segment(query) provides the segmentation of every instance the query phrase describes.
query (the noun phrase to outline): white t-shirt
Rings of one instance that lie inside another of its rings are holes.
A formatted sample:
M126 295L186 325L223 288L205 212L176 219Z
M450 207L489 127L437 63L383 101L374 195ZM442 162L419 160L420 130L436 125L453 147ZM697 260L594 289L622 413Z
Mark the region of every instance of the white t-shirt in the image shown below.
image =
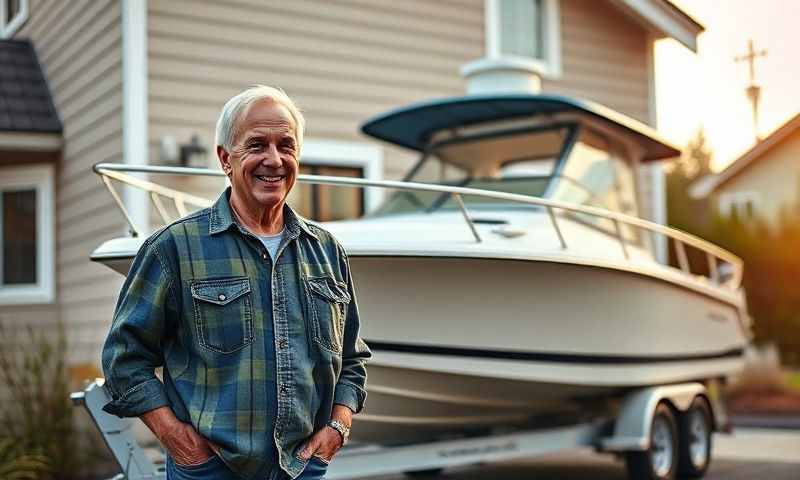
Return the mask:
M285 231L285 226L279 233L272 235L264 235L266 236L257 235L269 253L273 261L274 262Z

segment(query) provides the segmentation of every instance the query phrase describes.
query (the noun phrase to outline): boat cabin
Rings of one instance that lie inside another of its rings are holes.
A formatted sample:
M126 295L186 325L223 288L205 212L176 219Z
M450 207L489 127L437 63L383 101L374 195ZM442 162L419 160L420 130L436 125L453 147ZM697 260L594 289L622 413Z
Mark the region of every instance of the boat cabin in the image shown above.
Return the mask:
M404 177L404 181L448 185L535 196L580 205L597 207L634 216L640 215L636 172L640 163L678 156L679 151L660 138L647 126L596 104L560 96L527 94L501 95L474 95L427 102L390 112L365 123L361 130L368 135L420 152L420 159ZM377 214L382 215L415 211L433 212L439 209L457 208L452 196L435 192L399 192L389 198ZM483 197L464 196L464 201L474 208L491 208L496 201ZM530 205L510 204L502 208L537 208Z

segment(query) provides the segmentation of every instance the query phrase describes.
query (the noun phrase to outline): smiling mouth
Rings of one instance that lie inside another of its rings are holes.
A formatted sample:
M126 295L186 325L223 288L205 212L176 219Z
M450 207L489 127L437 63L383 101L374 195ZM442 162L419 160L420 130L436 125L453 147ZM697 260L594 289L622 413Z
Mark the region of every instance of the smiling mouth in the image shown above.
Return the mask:
M284 177L285 176L270 176L256 175L255 177L259 180L263 182L270 183L277 183L281 181Z

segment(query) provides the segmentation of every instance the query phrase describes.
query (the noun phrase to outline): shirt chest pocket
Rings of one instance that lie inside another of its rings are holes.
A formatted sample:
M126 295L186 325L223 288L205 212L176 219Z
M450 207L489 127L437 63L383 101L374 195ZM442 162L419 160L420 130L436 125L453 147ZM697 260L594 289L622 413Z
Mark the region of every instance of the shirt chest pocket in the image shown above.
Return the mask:
M194 317L197 331L198 343L202 346L210 350L221 353L231 353L243 348L253 342L252 305L250 282L247 277L233 277L198 280L192 281L190 285L194 309Z
M345 283L337 281L334 277L328 276L306 277L304 281L308 298L310 314L312 318L311 326L315 343L337 354L341 353L344 335L345 320L349 303L351 299Z

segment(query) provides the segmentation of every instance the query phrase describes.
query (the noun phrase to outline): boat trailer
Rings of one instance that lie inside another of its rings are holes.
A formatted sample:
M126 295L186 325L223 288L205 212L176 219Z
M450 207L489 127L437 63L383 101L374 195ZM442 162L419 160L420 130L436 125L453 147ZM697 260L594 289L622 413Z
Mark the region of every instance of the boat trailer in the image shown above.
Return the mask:
M702 383L685 383L673 385L644 387L630 392L624 397L618 415L613 418L601 418L564 427L518 431L487 436L439 441L403 446L350 445L340 450L325 477L332 480L404 473L428 472L435 473L445 468L487 462L495 462L546 454L578 447L589 447L601 452L619 453L634 458L650 458L654 447L654 422L660 405L666 404L679 415L687 415L698 398L707 402L711 415L708 435L713 430L727 430L728 423L722 403ZM166 476L163 462L154 462L135 438L133 430L138 418L120 418L105 412L101 408L111 399L104 387L104 379L97 379L80 392L71 394L73 405L85 407L122 471L112 480L164 480Z

